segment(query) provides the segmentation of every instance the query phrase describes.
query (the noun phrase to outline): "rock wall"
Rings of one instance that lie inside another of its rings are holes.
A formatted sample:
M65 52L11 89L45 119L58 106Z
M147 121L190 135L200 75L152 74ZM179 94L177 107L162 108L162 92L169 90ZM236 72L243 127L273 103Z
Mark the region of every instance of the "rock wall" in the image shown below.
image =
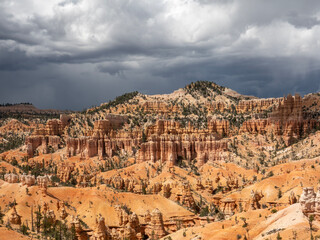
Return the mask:
M208 117L207 128L199 129L194 128L190 122L185 127L181 127L180 123L172 120L159 120L153 125L146 126L144 129L137 129L133 131L119 129L127 120L126 116L114 115L107 115L107 120L99 120L94 123L94 129L85 137L67 139L67 151L69 156L80 154L83 158L87 158L95 156L104 157L111 157L118 151L127 153L130 155L135 155L136 149L140 149L136 155L138 162L149 161L168 161L173 166L179 158L190 160L196 158L201 165L207 162L211 163L229 158L227 151L228 142L221 138L230 136L240 133L263 134L270 134L283 137L284 141L288 144L303 136L319 125L319 122L315 119L304 118L302 106L302 98L298 95L293 96L289 95L285 98L267 99L241 100L234 110L239 113L257 113L256 118L245 121L239 128L229 123L229 120L220 120L212 117ZM147 102L142 106L146 107L145 111L159 111L169 105L162 102ZM267 114L269 110L271 113Z
M98 216L96 220L96 225L90 238L88 239L93 240L111 240L111 237L109 233L110 231L108 227L107 227L105 223L105 219L101 216Z
M302 108L302 100L301 95L297 94L293 96L289 94L288 96L283 98L278 107L270 114L270 118L273 120L280 120L281 122L285 122L289 120L300 121L303 119Z
M158 120L154 125L147 127L146 131L146 135L149 136L156 134L156 135L169 134L175 134L182 133L182 130L180 126L180 123L172 120L171 121L167 120Z
M64 128L70 123L71 117L62 113L60 116L60 120L56 119L52 119L48 120L45 127L41 128L35 129L31 136L27 137L25 141L28 157L33 157L35 150L38 150L38 152L46 154L51 150L55 151L59 149L61 143L62 143L61 139L61 135L63 135Z
M180 111L178 106L176 105L172 105L162 101L148 101L143 104L144 113L145 112L150 112L160 114L167 114L174 111L175 112L176 112Z
M216 133L220 136L228 136L229 134L229 130L230 126L229 121L225 120L209 120L208 123L208 132L211 133Z
M190 161L196 157L200 165L209 162L223 160L228 157L226 152L228 144L226 140L216 140L215 136L202 134L203 135L185 135L179 136L175 135L163 134L161 136L153 135L148 142L142 143L140 149L138 152L137 162L150 161L156 161L161 160L165 162L167 161L174 165L177 161L179 157Z
M316 128L320 124L316 119L306 118L303 117L303 112L302 105L303 107L302 98L297 94L294 96L289 95L285 98L283 98L269 115L269 117L264 119L252 119L244 122L240 129L240 133L266 134L266 133L273 134L276 136L282 136L287 144L291 144L294 140L299 138L310 132L311 130Z
M228 110L228 106L223 102L219 101L217 102L213 102L209 104L206 105L207 108L209 112L224 112L227 108Z
M91 137L69 138L67 140L67 152L69 157L79 154L84 158L87 158L95 156L104 157L112 157L116 151L124 150L129 154L133 154L135 150L134 149L140 144L140 139L133 138L129 133L128 136L123 138L112 138L106 135L103 137Z
M173 166L180 157L189 160L197 158L201 165L207 162L213 162L219 160L223 160L228 157L226 152L227 148L227 141L219 140L221 135L227 135L229 126L227 121L218 121L216 120L210 121L209 131L213 133L208 133L208 130L200 132L194 129L190 124L185 128L181 128L179 123L174 121L159 120L153 125L146 128L146 142L142 143L143 130L130 132L122 130L116 131L110 130L107 120L95 121L93 131L90 136L75 138L67 138L67 150L68 156L73 156L79 154L84 158L96 156L103 157L112 157L118 151L123 151L131 155L135 155L135 150L139 148L137 155L137 162L150 161L169 161Z
M61 138L58 136L51 136L45 135L47 136L41 135L35 135L27 137L25 143L27 147L27 151L28 157L32 157L34 154L35 150L36 150L40 153L46 154L53 150L55 151L59 149L61 143Z
M261 99L243 100L239 101L238 105L236 107L236 112L239 113L260 113L274 107L278 106L281 102L282 98L270 98L268 99Z
M4 180L9 183L18 183L19 181L19 176L15 174L11 173L6 174L4 176Z
M142 133L132 132L128 132L120 130L117 131L116 129L121 128L123 124L127 121L127 117L122 115L106 114L106 120L98 120L94 122L94 126L93 130L88 132L88 136L77 138L73 138L69 137L66 142L67 146L67 153L69 157L79 154L84 158L89 158L94 156L105 157L112 157L116 151L125 151L130 154L134 154L134 147L138 147Z
M147 235L151 238L155 239L159 239L165 236L166 234L166 232L164 228L163 218L162 214L159 209L156 208L151 212L150 221L147 226L145 230L146 235Z
M320 218L320 189L319 187L317 193L314 192L314 188L312 187L307 187L303 189L303 192L300 197L299 202L301 204L303 213L308 216L313 215L319 220Z

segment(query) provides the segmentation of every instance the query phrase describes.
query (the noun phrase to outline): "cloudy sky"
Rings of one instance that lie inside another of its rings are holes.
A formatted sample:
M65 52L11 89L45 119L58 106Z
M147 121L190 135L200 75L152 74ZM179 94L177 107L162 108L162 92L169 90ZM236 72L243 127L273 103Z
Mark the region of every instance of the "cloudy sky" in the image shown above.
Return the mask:
M124 93L136 90L145 94L168 93L193 81L202 80L213 81L221 85L229 87L241 93L265 97L281 96L285 94L298 92L302 94L320 91L320 0L314 0L135 0L0 0L0 103L9 102L31 102L40 108L54 108L80 110L87 106L97 105Z

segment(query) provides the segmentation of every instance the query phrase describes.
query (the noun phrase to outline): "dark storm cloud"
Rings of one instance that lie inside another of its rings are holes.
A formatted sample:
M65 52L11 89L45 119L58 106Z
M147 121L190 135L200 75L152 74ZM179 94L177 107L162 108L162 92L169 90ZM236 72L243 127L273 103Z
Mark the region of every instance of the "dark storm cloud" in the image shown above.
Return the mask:
M319 91L320 87L320 65L315 63L317 60L304 59L276 58L241 58L220 59L216 59L204 60L203 62L183 64L167 68L165 72L160 69L155 69L153 75L159 75L166 79L180 79L179 86L183 85L185 79L192 81L195 79L212 81L225 86L232 86L234 90L251 95L257 95L267 97L283 96L289 94L299 93L304 94ZM297 69L299 65L302 69Z
M289 14L287 18L288 22L293 25L297 27L304 28L311 28L320 24L320 22L317 18L304 15L299 15L298 13L294 12L290 14Z
M103 73L109 73L111 75L117 75L124 74L124 71L130 69L131 67L125 64L121 63L115 63L111 62L110 64L98 65L98 70Z
M3 48L4 49L0 49L0 71L15 71L23 69L36 69L37 65L40 62L36 60L31 58L28 58L24 52L18 49L15 49L11 50Z
M126 92L137 90L147 94L167 93L184 86L192 81L203 80L213 81L243 93L265 97L281 96L285 94L298 92L303 94L320 90L319 76L320 72L319 52L320 26L320 2L315 0L305 1L294 0L274 1L251 0L237 1L178 0L166 1L132 1L124 0L114 1L94 0L90 1L78 0L50 0L46 1L28 0L23 1L11 0L2 0L0 12L0 80L2 86L0 90L0 102L31 102L40 107L79 109L104 102Z

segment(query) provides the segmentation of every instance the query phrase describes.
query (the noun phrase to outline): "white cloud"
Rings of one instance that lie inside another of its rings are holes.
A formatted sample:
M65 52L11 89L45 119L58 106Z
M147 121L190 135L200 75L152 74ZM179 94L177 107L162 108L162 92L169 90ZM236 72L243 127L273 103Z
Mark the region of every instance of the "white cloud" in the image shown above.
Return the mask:
M42 1L30 0L22 1L6 0L3 10L8 16L13 15L7 21L25 30L29 37L41 47L28 49L28 55L39 55L66 54L75 55L102 50L111 51L118 48L139 48L147 50L173 48L205 48L209 51L220 53L225 51L229 53L254 54L248 47L252 44L255 53L268 56L273 54L283 56L302 54L314 54L314 48L318 49L319 29L318 24L309 28L298 27L288 22L289 13L291 21L301 15L293 14L295 10L305 10L305 16L311 12L315 16L320 13L313 8L307 7L297 1L278 5L271 1L228 1L223 5L220 0L210 4L192 0L165 0L152 3L148 1L131 1L127 0L115 1L92 0L88 1ZM128 51L128 55L132 54Z

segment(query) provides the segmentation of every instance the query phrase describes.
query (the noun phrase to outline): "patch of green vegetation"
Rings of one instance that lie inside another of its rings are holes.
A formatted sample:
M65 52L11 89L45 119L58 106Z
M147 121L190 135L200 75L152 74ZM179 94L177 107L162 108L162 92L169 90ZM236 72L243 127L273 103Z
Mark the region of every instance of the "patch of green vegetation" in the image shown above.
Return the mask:
M26 102L24 103L12 103L14 104L10 103L6 103L0 104L0 107L7 107L21 105L32 105L32 103Z
M200 93L203 97L207 97L211 96L211 91L209 90L212 90L217 93L217 94L222 95L222 93L225 89L225 87L221 86L218 85L213 82L207 81L197 81L186 86L184 89L190 94L194 97L196 92Z
M115 98L114 100L107 103L103 105L87 112L90 114L93 114L102 110L106 109L110 109L112 107L116 107L118 105L126 103L130 100L132 99L140 93L136 91L133 92L127 93L126 93L122 95Z
M19 147L24 144L24 137L18 136L20 135L13 134L8 136L6 135L2 137L7 141L5 141L2 143L0 143L0 153L14 149Z

